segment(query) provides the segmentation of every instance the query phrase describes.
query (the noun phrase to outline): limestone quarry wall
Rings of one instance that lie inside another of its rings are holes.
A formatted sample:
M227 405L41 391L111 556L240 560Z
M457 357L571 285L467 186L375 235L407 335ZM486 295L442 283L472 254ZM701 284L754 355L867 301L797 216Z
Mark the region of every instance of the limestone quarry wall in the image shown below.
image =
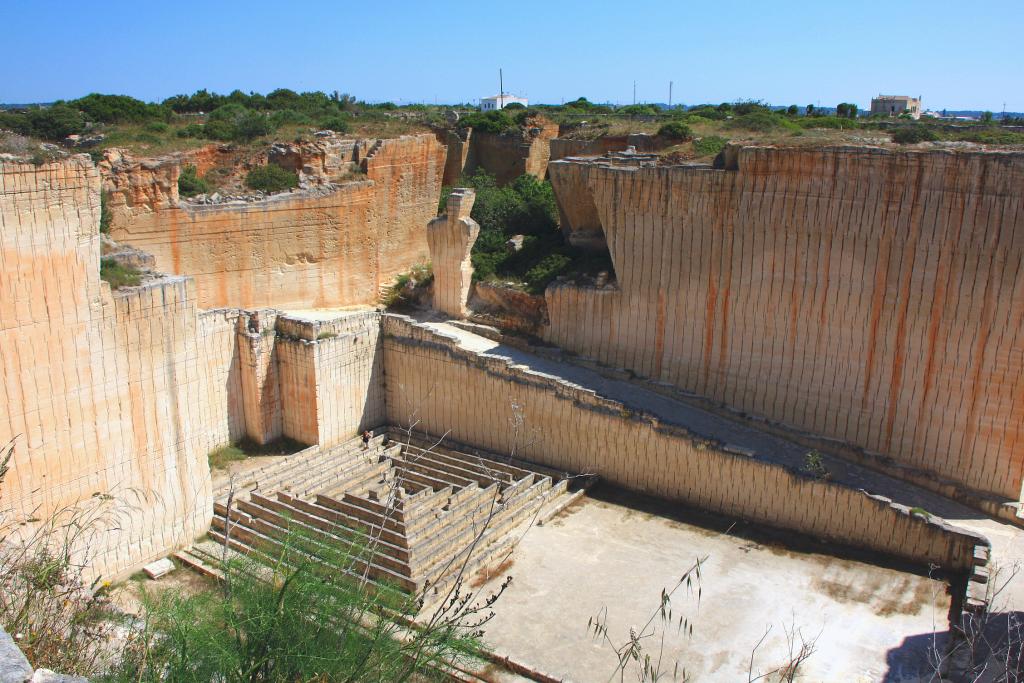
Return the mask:
M556 138L550 140L550 161L555 161L572 156L600 156L610 152L620 152L631 146L636 148L637 152L655 152L666 146L664 140L652 135L638 133L634 134L612 136L604 135L590 139Z
M192 205L178 201L177 186L178 164L142 161L122 165L105 181L114 217L111 233L115 239L155 255L157 270L194 277L200 307L326 307L376 302L380 288L398 274L428 259L424 226L436 213L445 163L445 149L432 134L377 141L362 161L367 180L345 183L327 194L294 192L262 201L224 205Z
M388 423L437 435L446 434L455 441L576 473L595 473L614 484L642 493L840 543L918 562L937 564L948 570L963 571L971 566L975 545L988 545L983 538L913 514L885 500L845 486L801 476L746 454L734 453L685 431L630 412L622 404L602 398L558 378L525 370L502 357L481 355L459 347L457 342L402 317L387 315L383 322Z
M364 430L384 423L383 357L380 351L380 315L376 311L352 315L318 326L279 319L279 337L276 348L281 366L281 391L284 434L303 443L330 447Z
M449 131L445 135L448 150L444 175L444 185L455 186L463 175L472 173L479 169L493 175L501 186L507 184L524 174L530 174L542 179L546 177L551 151L550 143L558 134L558 125L548 120L532 119L533 126L524 130L517 129L504 134L491 133L477 130Z
M0 387L0 443L14 442L12 466L0 488L0 499L9 519L45 519L61 509L75 506L102 521L88 537L93 570L106 576L117 575L205 532L212 503L207 451L239 434L243 423L237 402L231 398L238 375L230 311L197 315L195 287L186 278L171 278L114 293L99 278L99 174L87 157L80 156L40 166L0 161Z
M1024 278L1020 274L1024 235L1024 156L1017 154L890 151L862 148L820 150L745 148L738 152L738 171L721 171L695 167L611 168L564 161L551 165L592 196L618 277L618 290L597 290L556 283L546 294L550 319L547 340L578 353L705 396L737 409L846 442L976 490L1018 499L1024 472L1021 424L1024 416ZM587 205L583 199L560 197L559 206Z

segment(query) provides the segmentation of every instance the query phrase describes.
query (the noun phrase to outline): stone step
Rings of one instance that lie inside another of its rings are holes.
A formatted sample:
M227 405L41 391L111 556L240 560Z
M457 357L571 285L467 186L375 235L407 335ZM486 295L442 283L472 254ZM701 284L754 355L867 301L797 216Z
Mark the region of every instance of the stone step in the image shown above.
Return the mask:
M284 547L281 539L287 537L288 533L287 529L259 520L253 520L247 515L238 511L233 511L232 518L231 535L250 547L262 545L278 552ZM393 585L408 591L417 591L417 584L409 578L389 569L356 557L348 557L353 569L335 568L353 576L361 576L364 571L376 581ZM215 514L210 535L215 531L223 539L224 527L226 518Z

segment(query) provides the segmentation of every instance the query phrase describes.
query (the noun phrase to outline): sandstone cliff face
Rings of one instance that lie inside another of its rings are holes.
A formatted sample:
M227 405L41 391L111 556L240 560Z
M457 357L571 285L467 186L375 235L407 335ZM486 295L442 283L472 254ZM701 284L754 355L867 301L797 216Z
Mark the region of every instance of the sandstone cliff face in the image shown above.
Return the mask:
M160 555L168 548L188 542L206 529L212 497L206 454L210 448L242 435L237 403L230 401L234 354L219 351L234 338L232 315L223 311L197 316L194 286L185 278L170 278L114 293L99 278L99 174L86 156L40 166L0 161L0 322L0 387L0 444L15 443L12 467L0 490L3 507L18 516L42 519L66 507L86 507L101 519L91 540L93 571L110 576ZM154 173L153 192L173 192L152 169L139 168L139 173Z
M435 215L445 161L445 149L432 134L376 141L361 158L366 180L348 182L327 193L288 193L257 202L224 205L191 205L177 201L178 162L153 163L132 160L125 172L112 173L107 182L114 214L112 238L152 253L160 270L194 277L200 307L240 306L321 307L371 303L377 300L380 288L398 274L429 259L423 226ZM295 162L331 174L337 159L301 157Z
M565 161L552 165L561 207L589 206L584 197L562 196L585 185L598 215L617 274L619 290L607 291L557 284L547 290L550 325L545 338L565 348L711 398L738 409L841 440L980 491L1018 499L1024 479L1024 451L1021 447L1024 386L1024 279L1020 275L1024 245L1024 155L896 152L862 148L819 150L744 148L738 154L738 171L719 171L704 167L612 168Z

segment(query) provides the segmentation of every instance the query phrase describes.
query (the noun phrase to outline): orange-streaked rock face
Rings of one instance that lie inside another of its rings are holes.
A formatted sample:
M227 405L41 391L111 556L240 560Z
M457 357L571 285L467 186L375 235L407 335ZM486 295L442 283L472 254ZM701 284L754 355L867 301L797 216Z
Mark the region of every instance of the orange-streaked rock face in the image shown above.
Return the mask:
M113 294L99 278L99 174L87 157L80 156L40 166L0 161L0 322L0 444L14 443L13 465L0 488L0 507L15 518L46 519L57 511L76 506L97 521L88 538L92 570L108 577L161 555L169 548L189 542L206 529L212 503L207 451L242 435L241 404L233 397L238 368L230 349L235 337L235 316L224 311L197 315L194 286L185 278L169 278Z
M114 213L112 237L154 254L159 271L193 276L200 308L229 306L326 307L376 302L380 288L396 275L429 259L423 227L436 213L445 161L445 149L432 134L377 141L361 159L366 179L344 183L333 191L316 193L295 192L249 203L206 205L179 204L176 186L179 162L139 161L118 165L106 180ZM331 170L334 161L299 158L295 163Z
M1024 155L999 153L897 152L865 148L812 149L745 148L738 151L738 171L702 167L616 168L569 160L551 164L563 216L598 219L615 266L619 289L610 291L555 284L546 294L551 325L544 336L560 346L761 416L892 457L899 463L983 491L1018 499L1024 479L1024 448L1022 444L1024 341Z

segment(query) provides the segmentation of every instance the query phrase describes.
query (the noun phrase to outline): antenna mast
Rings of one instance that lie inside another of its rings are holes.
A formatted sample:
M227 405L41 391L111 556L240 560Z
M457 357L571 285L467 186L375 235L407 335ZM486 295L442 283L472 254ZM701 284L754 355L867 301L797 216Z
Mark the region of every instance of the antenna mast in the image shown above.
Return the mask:
M672 106L672 95L673 83L671 80L669 83L669 89L668 106L670 110Z
M503 69L499 68L499 109L503 109L503 75L502 70Z

